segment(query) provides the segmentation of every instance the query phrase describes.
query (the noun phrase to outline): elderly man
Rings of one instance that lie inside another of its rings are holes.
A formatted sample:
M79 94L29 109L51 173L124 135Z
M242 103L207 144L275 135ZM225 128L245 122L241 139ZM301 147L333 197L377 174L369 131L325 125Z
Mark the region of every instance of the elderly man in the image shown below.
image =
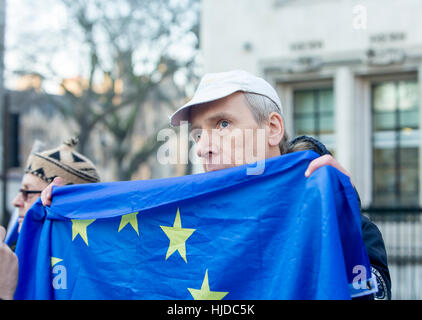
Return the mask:
M13 201L13 205L19 209L19 232L25 216L30 207L34 204L44 189L56 178L56 182L62 185L99 182L100 180L96 169L93 163L87 158L73 150L77 142L74 138L55 149L49 150L43 152L31 154L28 159L24 177L23 177L20 190ZM0 299L13 299L18 277L18 264L17 257L7 245L3 243L5 235L4 227L0 227Z
M253 160L263 160L290 152L298 141L289 144L285 128L280 100L274 89L264 80L243 71L233 71L223 73L209 74L204 76L192 100L175 112L171 118L171 124L177 126L183 121L188 121L191 125L191 134L197 146L197 154L202 160L203 167L206 172L225 168L240 164L249 163ZM391 285L384 243L380 231L367 217L362 216L362 234L370 258L372 271L378 283L378 292L376 297L382 299L391 299L390 289ZM313 161L305 174L307 176L322 165L327 164L332 165L350 177L344 168L334 160L327 150L318 153L322 156ZM248 139L245 134L246 130L256 132ZM312 143L319 143L314 140L301 139L302 142ZM304 149L315 150L314 145ZM244 162L238 162L240 153ZM247 148L246 144L252 144L253 148ZM258 130L263 133L259 139Z
M265 159L278 156L289 152L289 142L285 128L280 100L276 92L267 82L244 71L235 71L207 74L203 77L193 98L173 114L170 119L171 125L178 126L184 121L191 124L190 134L196 145L196 153L202 161L202 165L205 172L219 170L248 163L256 162L265 166ZM307 170L304 174L308 177L318 168L325 165L331 165L350 177L346 170L330 155L324 155L310 162ZM52 186L60 186L59 182L55 180L43 191L41 198L44 205L50 205L52 200ZM256 170L253 174L257 174Z

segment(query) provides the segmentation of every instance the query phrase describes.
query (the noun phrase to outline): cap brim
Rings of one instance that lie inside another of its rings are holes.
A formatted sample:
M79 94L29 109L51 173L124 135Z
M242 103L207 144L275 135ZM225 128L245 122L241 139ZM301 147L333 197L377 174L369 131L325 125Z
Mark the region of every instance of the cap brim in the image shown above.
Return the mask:
M218 88L218 90L204 90L200 93L195 95L191 100L180 108L170 116L170 124L173 126L179 126L181 121L189 121L190 111L192 107L197 107L202 104L214 101L228 96L238 91L243 91L237 86L228 86L224 88Z

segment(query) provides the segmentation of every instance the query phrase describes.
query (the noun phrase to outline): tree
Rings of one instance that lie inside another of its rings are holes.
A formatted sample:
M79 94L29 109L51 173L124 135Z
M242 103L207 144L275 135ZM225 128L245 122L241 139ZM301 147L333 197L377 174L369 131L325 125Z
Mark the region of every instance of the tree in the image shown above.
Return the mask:
M101 130L112 139L111 152L116 168L116 179L129 179L138 168L159 146L155 138L157 131L169 121L161 115L174 108L173 103L183 98L186 94L182 85L174 80L178 77L188 80L193 77L198 46L199 0L174 1L168 0L108 0L61 0L66 13L68 24L61 32L63 45L69 45L71 55L76 52L80 62L80 76L72 79L67 79L61 75L53 59L44 65L43 78L57 79L65 96L58 99L48 94L50 100L79 137L79 151L90 156L90 140L94 130ZM160 97L161 102L155 111L158 118L152 131L144 122L148 121L144 109L145 104L150 103L151 92ZM136 127L144 128L142 134L149 138L137 150L131 144ZM173 91L172 97L167 93Z

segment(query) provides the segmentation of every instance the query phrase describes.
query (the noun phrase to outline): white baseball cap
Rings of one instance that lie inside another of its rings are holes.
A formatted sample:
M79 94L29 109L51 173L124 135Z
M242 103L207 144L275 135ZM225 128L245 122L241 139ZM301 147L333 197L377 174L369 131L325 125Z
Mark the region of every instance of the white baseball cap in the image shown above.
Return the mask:
M170 124L173 126L179 126L181 121L189 121L189 110L193 107L205 103L217 100L228 96L239 91L263 95L272 100L277 105L280 110L281 115L282 113L282 106L279 98L275 90L268 82L245 71L241 70L234 70L232 71L217 73L208 73L203 76L197 89L192 99L171 115L170 120Z

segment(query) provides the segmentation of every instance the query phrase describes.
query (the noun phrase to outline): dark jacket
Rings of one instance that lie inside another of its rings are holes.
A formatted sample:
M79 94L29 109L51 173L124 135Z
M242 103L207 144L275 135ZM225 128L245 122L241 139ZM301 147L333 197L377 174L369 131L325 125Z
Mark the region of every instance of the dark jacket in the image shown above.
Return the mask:
M381 233L377 226L367 217L363 214L361 215L362 229L362 236L370 261L373 276L375 276L378 287L378 291L375 295L375 299L390 300L391 298L391 282L389 270L388 268L387 257L384 241Z

